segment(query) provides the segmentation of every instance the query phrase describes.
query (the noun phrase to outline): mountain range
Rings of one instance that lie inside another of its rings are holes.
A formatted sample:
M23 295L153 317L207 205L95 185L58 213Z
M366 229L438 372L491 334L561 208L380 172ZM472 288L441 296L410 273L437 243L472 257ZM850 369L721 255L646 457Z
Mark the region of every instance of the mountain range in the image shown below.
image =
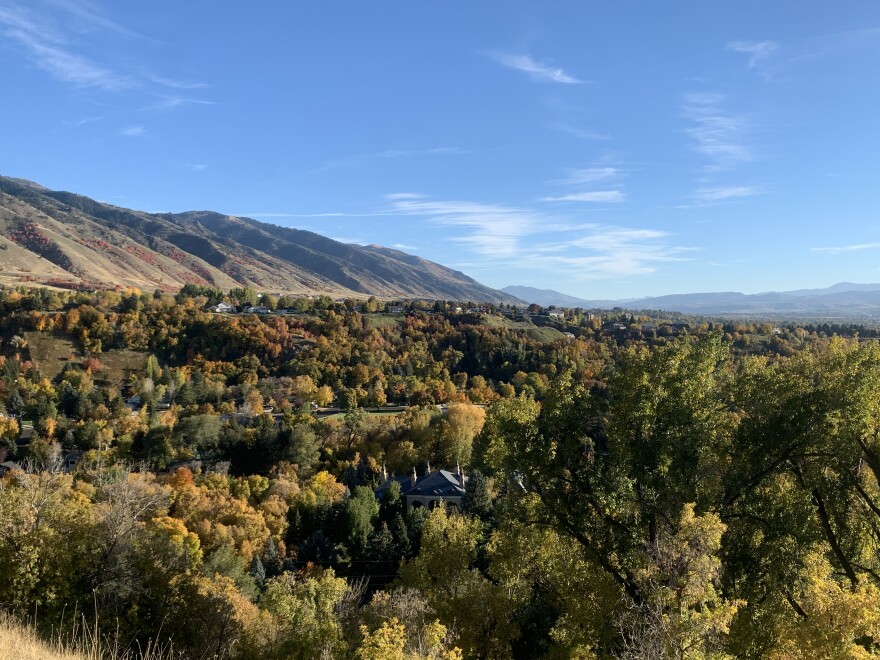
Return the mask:
M520 303L515 297L483 285L460 272L410 254L377 245L362 246L338 242L315 233L209 211L192 211L181 213L149 213L110 205L70 192L53 191L27 180L0 177L0 284L30 283L68 287L132 286L142 290L176 290L188 282L225 289L246 286L269 292L361 297L450 299L506 303Z
M191 211L180 213L150 213L110 205L74 193L50 190L33 182L0 176L0 284L29 284L76 288L129 286L144 290L176 290L188 283L228 289L246 286L269 292L361 297L446 299L519 304L526 302L547 306L642 310L666 310L689 314L729 316L814 316L863 317L880 316L880 284L840 283L827 288L748 294L729 292L679 294L633 299L584 299L551 290L520 286L492 289L458 271L404 252L376 245L364 246L344 243L310 232L211 211Z
M780 315L794 316L870 317L880 315L880 284L852 283L844 282L822 289L803 289L790 291L747 294L736 292L718 292L669 295L634 299L608 300L593 300L583 299L546 289L539 289L523 286L508 286L500 290L527 301L545 306L574 307L609 309L617 307L630 310L665 310L697 315L766 316Z

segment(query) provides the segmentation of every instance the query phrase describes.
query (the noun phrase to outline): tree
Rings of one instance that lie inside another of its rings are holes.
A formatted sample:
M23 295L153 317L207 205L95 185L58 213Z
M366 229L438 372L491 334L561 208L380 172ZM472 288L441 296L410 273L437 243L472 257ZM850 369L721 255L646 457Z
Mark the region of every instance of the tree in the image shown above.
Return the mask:
M335 577L334 572L330 569L309 574L285 573L269 580L260 603L273 617L275 623L270 633L269 643L279 657L307 659L321 657L326 651L335 655L345 648L341 627L335 613L348 589L345 579Z
M462 499L462 505L464 512L485 520L489 516L492 505L488 490L488 482L485 476L478 470L474 470L467 479L465 485L465 493Z
M347 538L351 548L357 552L362 551L366 546L368 540L373 530L373 525L379 514L379 505L372 490L364 486L358 486L346 503L345 515Z
M674 534L663 528L648 553L650 561L637 577L642 598L640 603L631 602L630 607L621 614L618 620L625 649L618 657L634 660L647 657L659 657L680 659L701 658L733 658L724 652L730 625L741 603L724 599L718 588L721 562L717 555L725 527L716 514L695 515L693 504L685 504Z
M508 656L510 641L516 637L518 631L512 617L513 604L504 588L490 582L476 569L471 567L477 557L477 546L481 533L479 522L466 516L448 515L443 507L438 507L429 514L422 531L421 547L417 556L400 567L401 585L421 590L444 625L456 625L463 652L488 657Z
M481 431L487 414L481 407L465 404L450 404L447 409L446 418L441 422L438 437L438 458L442 463L451 467L459 463L470 464L473 440Z

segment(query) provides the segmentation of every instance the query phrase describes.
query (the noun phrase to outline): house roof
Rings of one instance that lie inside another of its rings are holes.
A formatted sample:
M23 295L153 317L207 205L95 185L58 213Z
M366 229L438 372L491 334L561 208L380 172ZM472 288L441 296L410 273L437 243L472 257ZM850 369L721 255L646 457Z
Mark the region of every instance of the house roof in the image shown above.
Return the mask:
M462 497L465 492L464 485L459 480L459 475L445 470L437 470L417 478L414 483L412 476L402 477L392 477L376 490L376 495L380 496L387 490L389 482L396 481L401 484L401 496L423 496ZM467 482L466 475L462 481Z

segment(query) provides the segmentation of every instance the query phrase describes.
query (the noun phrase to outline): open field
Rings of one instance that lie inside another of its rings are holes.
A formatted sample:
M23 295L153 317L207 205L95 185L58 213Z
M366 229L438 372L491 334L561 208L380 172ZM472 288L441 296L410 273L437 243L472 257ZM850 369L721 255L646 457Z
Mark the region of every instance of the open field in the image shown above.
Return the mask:
M364 314L363 318L367 328L374 329L392 327L403 325L404 321L404 317L401 315L379 314Z
M48 378L53 379L61 372L72 356L75 363L83 359L78 344L71 337L57 333L49 333L32 331L23 333L28 343L28 349L31 360L36 363L41 372Z
M118 386L124 383L131 372L142 371L145 367L148 355L146 352L120 349L112 349L97 356L101 363L101 368L98 373L101 379Z
M30 357L46 377L53 379L60 374L68 362L80 363L83 357L77 341L69 336L58 333L50 333L33 331L24 333ZM148 356L145 352L122 349L111 349L98 355L101 367L98 373L98 379L117 386L123 383L131 371L143 371Z
M489 327L498 328L506 328L511 330L523 332L531 339L544 342L551 342L560 339L564 337L563 333L555 328L549 327L540 327L535 325L530 321L514 321L503 316L487 315L483 318L483 324Z

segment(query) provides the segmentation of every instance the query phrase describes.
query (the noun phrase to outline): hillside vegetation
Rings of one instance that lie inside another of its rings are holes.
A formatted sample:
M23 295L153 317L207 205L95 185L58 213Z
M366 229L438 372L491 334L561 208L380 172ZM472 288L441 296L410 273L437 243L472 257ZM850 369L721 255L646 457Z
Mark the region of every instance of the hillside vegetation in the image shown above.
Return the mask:
M336 296L416 297L511 302L515 298L484 286L460 272L394 249L346 244L309 232L207 211L154 214L112 206L73 193L54 191L16 179L0 177L0 284L33 283L68 288L111 288L128 285L145 290L176 290L188 283L227 289L242 286L294 294L325 294Z
M92 612L99 623L90 639L119 640L120 653L170 643L180 658L238 660L437 660L539 658L729 660L733 658L834 659L880 657L880 329L859 326L671 323L623 316L603 321L583 312L514 322L493 304L462 312L458 303L410 301L395 313L359 313L360 305L303 299L303 314L214 314L209 304L234 293L190 288L173 295L0 288L0 611L37 619L48 640L83 638L67 631L71 612ZM66 354L66 363L53 377L39 361Z

